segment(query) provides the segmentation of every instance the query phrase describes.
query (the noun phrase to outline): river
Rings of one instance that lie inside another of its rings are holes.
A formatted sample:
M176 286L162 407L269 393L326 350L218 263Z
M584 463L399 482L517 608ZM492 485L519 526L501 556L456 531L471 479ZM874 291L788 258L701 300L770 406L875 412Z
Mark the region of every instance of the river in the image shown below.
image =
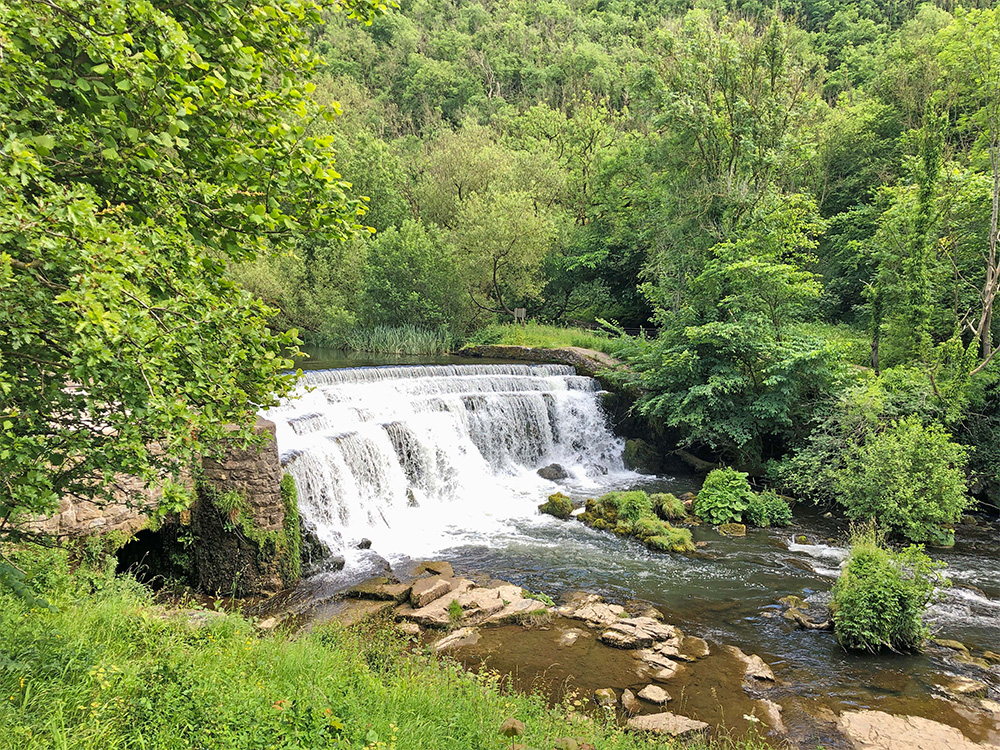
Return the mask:
M789 595L824 600L846 555L847 525L800 506L789 529L750 530L745 538L726 538L707 526L693 528L695 540L706 543L693 555L656 554L628 540L537 513L537 505L557 490L579 501L615 489L682 492L698 490L696 477L647 477L626 470L621 461L623 442L607 428L598 384L561 365L489 364L452 357L400 367L372 367L378 358L343 360L320 354L296 398L266 414L277 423L279 447L287 469L297 478L302 516L346 563L342 572L324 574L330 587L349 584L374 570L382 556L395 564L422 558L448 559L459 573L493 575L556 598L575 589L602 594L610 601L645 600L656 606L670 622L713 643L733 644L770 662L780 682L772 697L783 705L791 733L799 742L844 745L817 717L859 707L920 715L960 727L971 739L997 741L996 725L947 701L937 684L948 675L962 674L989 684L991 699L1000 698L1000 670L960 664L936 651L920 655L856 655L843 652L831 633L799 630L783 618L779 598ZM960 640L976 650L1000 651L1000 582L995 523L961 527L953 550L932 550L956 585L929 612L929 622L938 637ZM571 474L560 483L541 479L534 470L555 461ZM554 696L568 675L549 667ZM363 538L371 541L371 550L356 549Z

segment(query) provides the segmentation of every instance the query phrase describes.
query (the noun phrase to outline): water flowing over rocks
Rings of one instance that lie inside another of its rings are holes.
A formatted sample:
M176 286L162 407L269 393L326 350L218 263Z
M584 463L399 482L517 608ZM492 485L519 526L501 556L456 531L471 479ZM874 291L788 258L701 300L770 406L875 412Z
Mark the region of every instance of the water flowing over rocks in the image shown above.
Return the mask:
M307 372L294 395L265 414L276 423L281 460L298 485L300 510L306 526L338 557L345 559L348 570L365 552L356 548L363 538L383 554L429 555L456 526L487 539L503 526L505 511L515 517L538 506L525 489L547 486L544 478L585 480L623 471L623 441L610 432L600 401L600 386L594 378L578 375L571 365L489 365L485 364L356 368ZM524 498L524 509L511 502L511 498Z

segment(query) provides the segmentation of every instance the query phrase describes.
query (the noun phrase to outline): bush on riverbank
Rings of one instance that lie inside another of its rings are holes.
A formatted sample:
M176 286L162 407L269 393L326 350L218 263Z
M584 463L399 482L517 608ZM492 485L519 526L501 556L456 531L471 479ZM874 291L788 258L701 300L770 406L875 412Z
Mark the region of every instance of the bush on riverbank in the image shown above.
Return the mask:
M694 501L693 510L702 519L714 525L743 521L743 515L750 505L753 494L745 473L727 467L720 469L715 469L708 474Z
M25 750L135 748L225 750L356 748L434 750L499 750L511 743L497 731L503 721L514 716L527 726L519 741L533 747L552 747L556 737L576 736L597 747L628 750L652 747L645 737L624 733L608 720L586 721L570 701L551 709L540 696L507 692L496 674L476 675L422 653L407 653L404 639L389 625L368 625L352 630L330 624L291 639L280 633L262 636L250 621L238 615L203 611L174 612L153 605L152 595L132 578L114 578L111 568L70 570L62 551L35 551L14 556L36 591L58 606L58 612L40 611L7 592L0 593L0 692L5 707L0 712L0 746ZM758 747L758 741L732 742L731 747ZM656 747L674 746L662 740Z
M845 649L877 652L886 649L894 651L918 650L930 632L922 619L927 606L935 599L938 588L950 584L939 571L943 564L933 562L923 551L922 547L913 545L898 553L884 547L881 536L870 526L853 535L850 555L833 589L833 608L835 630L838 640Z

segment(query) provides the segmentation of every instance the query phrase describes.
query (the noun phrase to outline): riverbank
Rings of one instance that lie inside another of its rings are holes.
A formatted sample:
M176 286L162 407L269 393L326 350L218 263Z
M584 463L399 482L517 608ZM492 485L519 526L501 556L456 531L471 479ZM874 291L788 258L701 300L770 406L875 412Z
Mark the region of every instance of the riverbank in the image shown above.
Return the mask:
M872 657L841 655L862 685L849 702L840 693L849 686L829 686L830 676L807 672L785 660L743 649L718 637L716 624L687 622L680 629L671 615L645 601L630 600L615 604L587 592L564 592L557 602L486 574L456 574L449 562L396 566L402 581L388 571L336 595L325 594L318 578L297 606L273 608L266 624L308 629L332 620L351 624L372 617L390 617L433 653L449 654L472 672L505 675L512 687L542 695L552 706L573 705L590 714L614 714L620 726L657 726L670 732L686 730L776 747L879 750L906 747L993 750L999 739L1000 704L994 702L990 665L975 666L982 656L946 639L926 644L926 656L936 667L923 666L916 676L908 674L904 656L896 666L881 657L883 669L866 677ZM824 649L833 635L799 628L800 613L819 618L829 615L819 596L805 601L788 595L767 616L792 640L808 639L807 648ZM919 736L937 736L931 744L914 744Z
M384 620L367 619L349 628L334 622L293 635L289 630L263 631L256 622L238 614L158 606L150 592L129 577L114 577L112 566L70 568L65 552L32 550L16 556L36 591L59 609L53 611L31 606L7 592L0 593L0 697L0 746L34 749L104 750L109 747L170 749L347 748L438 750L593 747L625 750L674 746L671 742L625 731L612 720L583 712L571 700L551 707L541 695L508 690L503 679L491 671L477 674L410 644L405 636ZM762 746L752 738L721 746L749 750ZM506 722L511 736L500 733Z

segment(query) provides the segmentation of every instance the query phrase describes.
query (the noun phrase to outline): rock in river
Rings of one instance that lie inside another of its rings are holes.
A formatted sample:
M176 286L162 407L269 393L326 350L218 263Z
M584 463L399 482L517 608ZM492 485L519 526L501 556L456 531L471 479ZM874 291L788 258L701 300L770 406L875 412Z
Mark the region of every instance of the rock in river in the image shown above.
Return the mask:
M922 717L893 715L878 711L867 710L841 713L837 727L849 739L856 750L1000 750L997 746L972 742L957 729Z
M643 731L669 735L678 737L708 730L709 725L704 722L667 712L633 717L627 721L627 728L636 731Z

